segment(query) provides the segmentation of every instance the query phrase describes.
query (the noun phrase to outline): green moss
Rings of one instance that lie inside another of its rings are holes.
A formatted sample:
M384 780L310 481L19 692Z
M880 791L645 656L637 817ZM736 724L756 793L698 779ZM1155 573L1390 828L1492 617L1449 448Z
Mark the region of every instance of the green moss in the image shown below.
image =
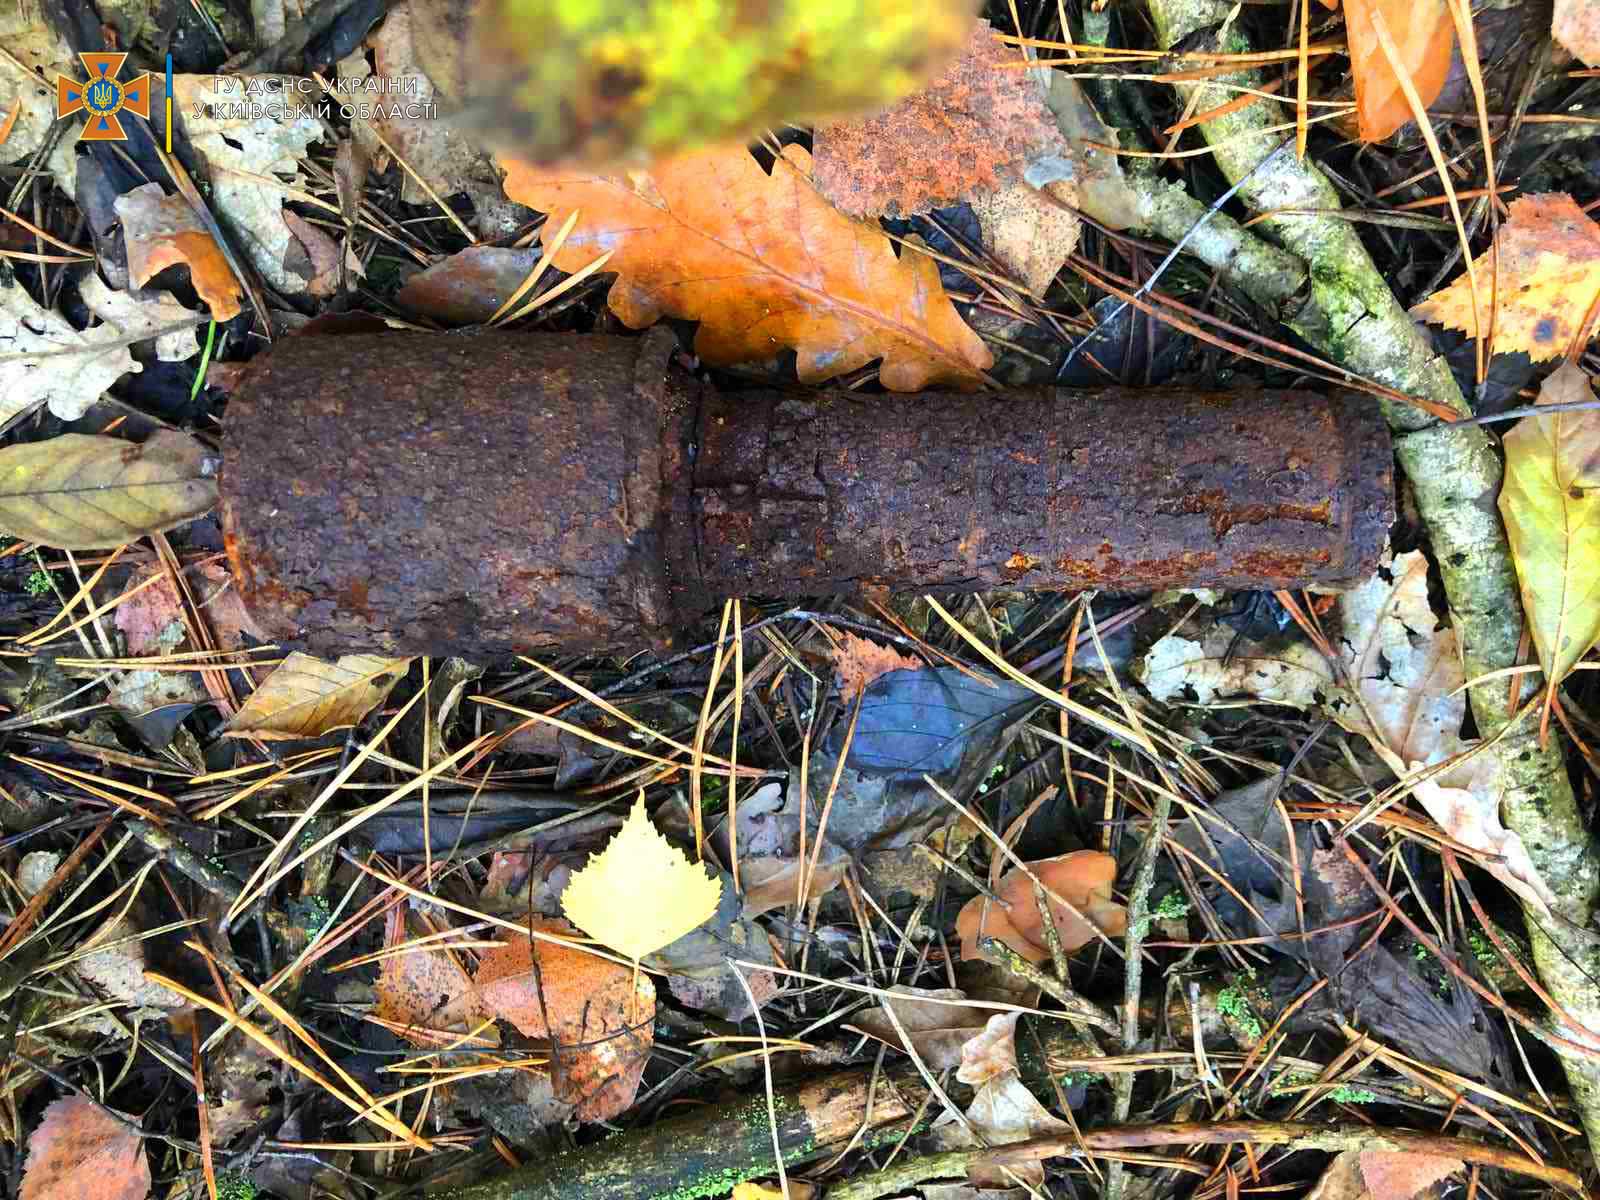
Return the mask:
M216 1179L218 1200L256 1200L257 1188L251 1176L238 1172L222 1172L217 1175Z
M331 904L322 896L307 897L288 900L287 911L292 922L313 936L325 927L332 918Z
M1371 1090L1350 1085L1341 1085L1333 1090L1329 1095L1333 1100L1345 1103L1369 1103L1378 1102L1379 1098L1377 1094Z
M1217 1009L1224 1018L1252 1040L1258 1040L1264 1032L1264 1027L1254 1012L1244 988L1235 983L1223 989L1217 996Z
M29 575L24 584L24 589L30 596L41 596L50 593L53 587L51 574L43 570L36 570Z

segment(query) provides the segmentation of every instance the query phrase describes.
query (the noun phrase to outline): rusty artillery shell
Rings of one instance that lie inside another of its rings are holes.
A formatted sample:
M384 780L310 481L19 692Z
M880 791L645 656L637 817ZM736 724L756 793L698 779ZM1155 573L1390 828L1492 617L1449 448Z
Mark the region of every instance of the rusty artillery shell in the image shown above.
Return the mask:
M658 330L640 339L561 334L357 334L291 339L257 360L227 409L222 509L231 561L245 604L265 631L320 652L456 653L468 656L632 646L663 635L728 595L810 595L854 591L1220 586L1259 589L1356 583L1372 573L1394 510L1389 435L1374 404L1355 393L1099 389L896 395L756 390L719 393L672 363L670 334Z

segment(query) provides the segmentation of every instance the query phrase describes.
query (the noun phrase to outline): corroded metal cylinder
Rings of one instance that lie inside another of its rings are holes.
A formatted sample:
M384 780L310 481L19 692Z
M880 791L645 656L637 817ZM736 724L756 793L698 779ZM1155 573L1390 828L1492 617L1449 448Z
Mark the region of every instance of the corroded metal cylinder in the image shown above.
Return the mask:
M1353 393L1101 389L898 395L759 390L718 393L672 362L670 335L659 330L639 339L567 334L358 334L290 339L257 360L227 409L222 502L229 554L245 604L266 632L313 649L466 654L631 647L665 634L727 595L808 595L855 591L1204 586L1271 588L1355 583L1372 573L1394 510L1389 435L1373 403Z

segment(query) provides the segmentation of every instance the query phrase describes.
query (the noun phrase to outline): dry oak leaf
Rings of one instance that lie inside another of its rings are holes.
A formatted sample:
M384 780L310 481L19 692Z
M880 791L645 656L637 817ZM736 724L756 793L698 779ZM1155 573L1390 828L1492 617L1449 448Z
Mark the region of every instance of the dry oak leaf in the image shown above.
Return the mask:
M371 655L344 655L333 664L295 651L266 678L234 716L225 731L228 736L279 739L317 737L334 730L355 725L382 702L407 671L411 658L388 658Z
M576 1116L587 1121L608 1120L626 1111L632 1104L652 1049L656 996L651 978L582 949L513 935L503 946L485 953L476 976L476 991L485 1007L529 1037L552 1041L551 1072L555 1098L576 1106ZM577 931L563 920L535 920L530 928L543 933L575 938Z
M475 1044L499 1044L494 1026L477 1029L490 1015L461 963L448 949L403 949L384 958L374 990L374 1017L398 1027L398 1032L415 1046L430 1048L459 1044L463 1034L476 1030ZM392 952L410 941L402 909L392 910L386 922L384 947Z
M878 677L891 671L902 669L916 670L926 665L918 659L902 654L894 649L845 632L834 650L834 664L843 694L847 697L853 697Z
M1498 279L1494 294L1492 354L1524 350L1536 361L1565 355L1600 290L1600 228L1566 193L1555 193L1523 196L1510 202L1508 220L1499 227L1494 254L1487 252L1473 262L1479 285L1482 320L1488 326L1490 291L1497 256ZM1472 291L1465 274L1410 309L1413 316L1470 334L1474 331ZM1600 315L1577 338L1584 345L1600 331Z
M1600 411L1580 410L1525 417L1504 436L1505 476L1499 500L1535 648L1551 692L1600 637ZM1594 400L1591 381L1581 368L1565 362L1543 383L1537 404Z
M41 544L75 550L117 546L145 535L170 529L204 513L217 502L217 481L203 445L182 433L162 430L138 445L107 435L64 434L46 441L17 444L0 450L0 530Z
M166 196L160 184L152 182L133 189L117 198L114 206L123 228L131 282L140 288L165 268L180 264L188 267L194 292L206 303L214 320L227 321L240 313L241 286L212 235L204 227L190 205L181 195Z
M0 288L0 423L7 423L42 403L64 422L80 419L105 391L125 374L142 370L131 354L122 333L116 326L102 323L79 332L60 315L39 305L18 281Z
M1348 48L1356 96L1359 135L1363 141L1380 141L1414 119L1412 110L1378 32L1377 22L1381 19L1424 109L1437 98L1450 72L1455 42L1454 23L1446 0L1344 0Z
M820 193L847 214L858 217L905 217L995 192L1015 182L1037 186L1074 177L1072 152L1047 104L1037 72L1016 66L1025 60L1019 51L997 41L989 23L977 21L961 56L926 87L877 114L860 119L821 125L815 130L813 177Z
M697 928L716 913L721 897L721 879L707 874L705 866L690 863L683 851L673 846L659 833L646 814L642 789L619 832L569 882L561 898L564 915L592 938L636 961Z
M575 272L609 250L608 269L619 273L607 297L611 310L631 328L644 328L665 315L700 321L694 351L714 366L767 359L784 349L796 350L799 379L813 384L881 359L880 381L891 390L913 391L937 384L974 389L993 360L980 338L963 322L943 290L934 259L908 249L900 258L882 231L842 215L818 195L811 183L811 157L802 147L787 146L769 176L742 145L686 154L624 177L542 169L505 159L507 196L548 214L555 226L579 209L579 222L553 262L560 270Z
M19 1200L143 1200L151 1190L151 1175L141 1136L84 1096L74 1095L52 1102L28 1142L28 1158L19 1189Z
M1595 0L1555 0L1552 22L1552 36L1570 53L1590 67L1600 67L1600 4Z
M1025 864L1029 870L1050 890L1077 910L1077 914L1053 899L1049 904L1064 951L1071 953L1091 941L1099 932L1118 937L1126 929L1126 909L1110 897L1117 870L1116 859L1099 851L1083 850ZM1021 870L1014 869L1003 876L995 892L999 903L981 894L968 901L957 916L957 930L962 942L962 959L979 959L979 938L996 937L1030 962L1041 963L1049 957L1042 916L1037 903L1031 878Z
M78 289L85 306L108 327L115 330L125 339L153 339L156 359L165 362L182 362L200 352L195 329L200 320L168 292L155 290L125 291L111 289L92 269L79 280Z

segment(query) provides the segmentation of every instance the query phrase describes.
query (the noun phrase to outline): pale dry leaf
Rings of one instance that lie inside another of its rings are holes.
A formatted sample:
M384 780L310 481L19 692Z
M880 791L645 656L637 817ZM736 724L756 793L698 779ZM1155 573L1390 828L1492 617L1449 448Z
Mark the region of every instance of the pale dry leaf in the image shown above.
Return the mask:
M118 328L104 323L80 332L72 327L63 317L38 305L18 281L0 288L0 425L44 403L61 421L77 421L99 398L101 394L125 374L141 370Z
M1021 956L1036 964L1050 956L1033 876L1071 908L1054 899L1049 901L1052 920L1065 952L1070 953L1091 942L1098 932L1119 937L1126 929L1126 908L1111 898L1117 870L1115 857L1098 851L1082 850L1025 864L1029 871L1013 868L1002 877L992 899L981 893L967 902L958 915L956 926L962 941L961 956L967 960L980 959L979 940L988 937L998 938Z
M1341 662L1354 692L1329 691L1328 711L1341 726L1364 737L1398 776L1407 777L1462 754L1477 744L1460 737L1467 708L1464 671L1454 630L1437 620L1428 598L1427 561L1419 551L1393 556L1387 550L1372 578L1339 597ZM1543 910L1552 898L1521 839L1502 825L1499 814L1506 783L1498 757L1480 752L1442 774L1416 778L1410 794L1431 818L1461 844L1490 857L1484 868L1535 908Z
M714 915L720 902L722 883L700 864L691 864L682 850L673 846L656 829L647 816L641 791L620 832L571 879L562 897L563 912L580 929L603 944L635 961L692 931Z
M434 201L416 179L421 178L440 199L462 192L468 195L476 209L500 194L499 179L491 159L455 118L440 105L434 83L418 64L413 45L413 18L410 3L391 4L383 21L366 39L374 57L371 67L360 49L337 64L338 75L350 86L361 85L362 90L351 92L347 98L360 106L350 123L352 138L369 160L382 162L388 157L384 142L411 170L401 170L401 200L410 205L434 205ZM364 90L379 85L395 90L384 92Z
M19 890L25 898L31 898L44 887L61 862L62 855L52 851L33 851L23 856L17 868L16 881Z
M979 222L983 245L1011 278L1034 296L1042 296L1077 246L1082 224L1068 206L1076 200L1075 191L1069 184L1052 183L1039 190L1026 183L1018 183L973 199L970 204Z
M43 145L56 121L54 83L57 72L81 78L81 66L69 46L45 14L43 5L12 2L0 4L0 43L9 53L0 56L0 111L16 112L7 136L0 144L0 163L17 163L31 155ZM55 143L46 165L67 197L76 193L76 130L70 130Z
M1533 641L1543 670L1552 690L1600 638L1600 411L1581 410L1524 417L1504 437L1505 477L1499 499ZM1592 382L1580 367L1565 362L1543 383L1537 403L1541 405L1594 400Z
M1600 67L1600 4L1593 0L1555 0L1552 21L1552 36L1572 55L1590 67Z
M182 362L199 352L195 316L168 292L152 289L132 292L112 290L92 269L79 281L78 291L86 307L108 327L115 330L124 340L153 338L156 359L165 362Z
M1464 1163L1458 1158L1415 1152L1367 1150L1359 1152L1359 1162L1362 1178L1373 1200L1408 1200L1446 1178L1464 1169Z
M881 675L900 669L916 670L924 666L923 662L889 647L846 632L840 635L840 641L833 651L835 671L839 679L841 690L845 696L852 697Z
M1349 704L1338 706L1335 715L1343 727L1367 737L1391 765L1435 761L1463 748L1459 734L1466 711L1467 694L1458 691L1465 680L1455 633L1436 617L1429 599L1427 558L1418 550L1396 556L1386 550L1375 574L1358 587L1339 595L1342 634L1337 643L1345 672L1356 693Z
M1600 331L1600 315L1579 333L1579 328L1600 290L1600 226L1567 194L1526 195L1510 201L1507 220L1500 225L1493 252L1487 251L1474 262L1484 323L1489 324L1490 279L1495 280L1492 354L1525 351L1536 361L1563 356L1575 339L1585 345ZM1474 331L1471 282L1465 273L1411 309L1413 316L1470 334Z
M1480 754L1472 761L1482 760L1491 768L1471 777L1472 787L1447 786L1434 777L1416 780L1410 795L1441 828L1466 847L1490 857L1484 868L1533 909L1547 914L1556 897L1542 879L1519 835L1506 829L1499 818L1503 787L1496 786L1502 775L1488 754ZM1422 769L1423 763L1412 763L1412 770ZM1451 781L1451 773L1441 777Z
M84 1095L73 1095L51 1102L27 1144L28 1155L18 1194L20 1200L144 1200L151 1188L151 1172L139 1131L119 1121Z
M552 1040L558 1049L560 1068L553 1081L555 1098L576 1106L575 1114L584 1121L610 1120L630 1108L652 1050L656 994L650 977L581 949L512 934L502 946L484 954L474 984L484 1006L498 1017L510 1021L524 1036ZM535 920L530 927L539 932L575 938L577 931L563 920Z
M174 431L159 431L141 445L102 435L66 434L40 442L17 444L0 450L0 530L45 545L74 550L116 546L151 533L169 530L202 514L217 503L215 464L199 441Z
M1120 144L1118 131L1104 123L1086 95L1078 78L1063 71L1051 71L1046 100L1061 132L1071 148L1076 170L1074 182L1076 205L1084 214L1113 230L1122 230L1138 223L1146 201L1127 184L1114 148Z
M195 705L206 703L210 698L196 673L164 671L149 669L137 669L119 672L107 686L107 699L118 711L135 718L176 705Z
M1359 1160L1361 1151L1345 1150L1333 1157L1305 1200L1370 1200L1370 1195L1362 1177Z
M1070 1126L1048 1112L1021 1081L1017 1068L1014 1036L1018 1013L994 1014L964 1060L957 1078L976 1086L974 1097L965 1114L970 1130L947 1112L933 1125L941 1145L952 1148L978 1145L973 1130L989 1145L1003 1145L1069 1130ZM1017 1182L1010 1173L978 1163L969 1169L969 1180L977 1185L1003 1186ZM1011 1167L1016 1177L1036 1187L1043 1181L1043 1164L1036 1162Z
M580 213L575 230L552 260L559 270L575 272L610 251L607 269L619 274L608 295L609 308L629 327L642 328L667 315L700 321L694 351L715 366L767 359L794 348L800 380L817 383L882 359L878 377L886 388L910 391L941 384L973 389L993 360L980 338L963 322L945 293L933 259L909 250L899 258L881 229L845 217L819 196L810 182L811 156L801 147L790 145L768 175L742 145L683 155L621 177L542 169L505 159L507 196L547 213L557 227L574 209Z
M1455 26L1446 0L1343 0L1351 69L1355 86L1359 135L1365 142L1383 140L1413 119L1413 113L1389 58L1381 44L1373 14L1380 15L1398 53L1397 57L1425 108L1437 98L1450 72L1455 44Z
M182 265L188 267L191 285L217 322L230 320L241 311L242 288L213 236L207 231L189 203L180 195L165 195L160 184L152 182L135 188L116 198L114 207L123 229L131 283L140 287L169 266Z
M1006 1012L991 1014L981 1030L963 1045L956 1075L960 1082L977 1087L1007 1072L1016 1072L1018 1068L1015 1044L1015 1030L1020 1013Z
M136 1011L128 1016L157 1015L182 1008L186 1002L168 989L145 979L144 940L127 940L138 936L140 930L127 915L107 919L84 943L89 947L101 947L73 962L76 972L105 995L131 1006Z
M294 102L301 80L292 76L179 75L173 79L174 107L181 111L192 146L208 160L212 179L211 205L219 220L231 226L253 264L274 287L288 295L304 292L308 280L284 267L292 237L283 215L285 188L302 186L299 164L309 144L322 138L323 125L313 114ZM285 101L256 116L243 104L250 96L247 87L284 88Z
M852 1015L844 1027L866 1035L898 1051L904 1051L905 1043L886 1009L890 1009L918 1055L930 1069L937 1071L956 1066L962 1061L963 1047L983 1029L987 1016L987 1010L957 1004L933 1002L937 1000L962 1001L966 994L958 989L924 989L906 985L891 985L882 1004L864 1009Z
M1040 73L1015 67L1024 58L1018 50L997 41L988 21L976 21L961 55L927 86L877 114L850 121L823 124L815 129L813 177L820 192L843 212L856 217L904 217L996 192L1018 182L1034 187L1074 178L1073 152L1046 103Z
M1332 674L1315 648L1301 641L1268 651L1252 643L1240 643L1230 660L1227 652L1235 637L1232 630L1223 625L1207 631L1201 642L1170 633L1156 642L1133 671L1153 697L1164 702L1181 701L1206 704L1225 699L1245 698L1302 708L1311 706L1332 689Z
M382 702L405 675L412 659L359 654L342 656L333 664L304 653L294 652L253 692L225 729L226 736L277 739L317 737L337 729L354 726Z

